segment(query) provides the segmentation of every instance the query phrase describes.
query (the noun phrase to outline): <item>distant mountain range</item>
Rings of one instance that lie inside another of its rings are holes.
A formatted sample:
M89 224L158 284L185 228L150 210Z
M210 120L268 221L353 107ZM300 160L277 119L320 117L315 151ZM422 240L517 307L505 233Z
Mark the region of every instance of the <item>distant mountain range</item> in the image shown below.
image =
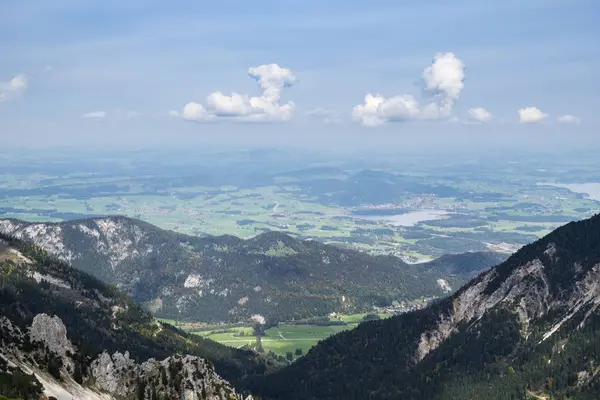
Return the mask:
M268 399L304 400L331 399L475 400L540 399L567 399L588 400L597 399L600 392L600 214L589 219L567 224L539 240L524 247L498 266L482 273L451 296L435 303L426 308L387 319L360 324L356 329L340 333L321 342L295 363L272 375L254 380L250 385L255 392Z
M409 300L445 296L468 280L474 271L484 270L504 260L504 255L488 252L449 255L429 263L410 265L393 256L374 256L354 250L344 249L312 241L300 241L280 232L269 232L244 241L233 236L203 237L188 236L161 229L139 220L122 217L106 217L54 223L31 223L15 220L0 220L0 232L36 244L53 256L123 290L158 316L175 319L213 322L226 321L243 321L258 313L272 322L326 315L332 312L351 313L371 311L374 306L388 305L394 300Z
M42 394L60 400L80 399L93 400L109 399L138 400L173 399L243 399L226 379L236 384L248 375L263 374L276 366L252 352L230 348L196 336L186 334L169 325L158 323L129 298L114 288L49 256L42 248L0 234L0 399L46 399Z

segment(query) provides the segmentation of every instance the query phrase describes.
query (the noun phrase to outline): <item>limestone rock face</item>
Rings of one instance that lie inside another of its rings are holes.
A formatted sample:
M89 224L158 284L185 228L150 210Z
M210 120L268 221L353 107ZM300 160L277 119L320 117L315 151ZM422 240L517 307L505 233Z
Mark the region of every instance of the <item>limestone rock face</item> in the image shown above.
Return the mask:
M124 397L135 394L136 389L134 386L138 371L138 367L134 361L129 358L129 353L122 354L117 352L111 356L107 352L103 352L91 365L91 374L95 381L96 386L101 390L116 396Z
M67 352L73 353L74 349L73 346L67 337L67 330L61 319L57 316L51 317L46 314L39 314L34 317L29 333L31 340L44 343L50 351L62 357L66 356Z
M128 353L122 354L117 352L112 355L104 352L91 364L91 374L95 381L97 388L118 398L138 398L151 399L154 393L161 398L188 400L201 400L206 399L215 400L236 399L240 398L226 381L220 378L215 372L211 364L204 360L194 356L173 356L161 361L151 359L141 364L137 364L130 358Z
M581 265L576 262L570 266L578 278L575 284L557 294L552 293L552 287L547 271L558 268L554 265L561 259L556 255L561 249L551 242L544 253L548 259L544 262L536 258L517 267L493 290L488 290L499 273L493 269L481 275L479 280L473 282L452 298L452 308L448 312L440 314L437 326L432 330L422 332L414 360L419 362L457 331L460 324L478 320L489 310L500 305L516 313L523 328L522 334L526 340L529 335L531 323L539 320L553 310L562 310L562 316L543 334L543 342L559 330L561 326L574 317L582 310L587 310L579 322L579 328L584 325L590 316L600 308L600 264L596 264L583 271Z
M4 316L0 316L0 357L6 368L18 368L35 374L37 384L41 385L45 394L61 400L81 399L96 400L118 399L123 400L151 400L156 398L178 400L241 400L242 396L237 394L231 385L217 374L210 362L195 356L172 356L161 361L150 359L140 364L130 357L129 352L111 354L104 352L86 366L77 365L82 375L79 381L74 378L75 365L74 360L78 355L78 349L71 344L66 327L59 317L45 314L37 314L34 318L28 334L22 331ZM42 358L48 355L57 356L62 359L61 375L60 379L55 379L47 373L45 365L39 365L31 355L23 349L32 347L29 343L38 343L35 352ZM246 400L253 400L250 395Z

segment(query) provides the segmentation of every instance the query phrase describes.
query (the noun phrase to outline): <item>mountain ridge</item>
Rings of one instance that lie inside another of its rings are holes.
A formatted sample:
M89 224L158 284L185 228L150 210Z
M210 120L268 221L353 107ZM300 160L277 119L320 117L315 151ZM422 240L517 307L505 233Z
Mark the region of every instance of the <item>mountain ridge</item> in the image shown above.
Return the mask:
M300 360L267 378L252 383L255 390L268 398L305 399L345 398L352 399L488 399L521 399L537 395L546 398L593 399L600 389L600 251L600 214L587 220L570 223L520 250L503 263L480 274L454 294L423 309L384 320L361 324L355 330L341 333L321 342Z
M163 230L145 222L124 217L107 217L57 223L28 223L16 220L0 220L0 231L37 244L53 255L105 281L116 285L161 317L216 322L224 321L239 322L257 314L276 321L327 315L332 312L351 313L372 311L374 305L388 305L394 300L410 300L443 296L466 281L472 269L484 269L496 264L503 256L492 253L481 253L477 256L450 256L443 262L410 265L393 256L377 256L311 241L302 241L280 232L267 232L246 240L232 236L194 237ZM465 271L451 271L452 257L472 259Z

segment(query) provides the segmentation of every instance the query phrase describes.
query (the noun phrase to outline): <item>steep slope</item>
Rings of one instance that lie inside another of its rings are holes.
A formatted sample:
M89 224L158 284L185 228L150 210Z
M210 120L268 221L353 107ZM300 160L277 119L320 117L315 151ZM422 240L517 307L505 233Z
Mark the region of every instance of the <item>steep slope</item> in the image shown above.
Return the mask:
M562 398L597 399L600 385L600 214L590 219L565 225L538 241L524 247L503 263L480 275L453 295L422 310L398 316L388 320L365 323L354 330L341 333L321 342L299 361L265 379L252 382L251 386L269 398L302 399L489 399Z
M46 252L38 247L7 237L0 237L0 397L36 398L43 386L46 392L60 399L83 398L95 399L114 398L126 399L183 398L238 398L233 388L221 377L238 384L246 375L261 374L274 366L251 352L230 348L182 332L171 326L154 322L152 317L115 288L48 256Z
M372 310L373 305L387 305L393 300L412 300L425 297L443 296L466 281L468 274L458 274L444 263L409 265L395 257L377 257L312 241L300 241L279 232L269 232L248 240L227 236L199 238L162 230L142 221L120 217L110 217L58 223L29 223L13 220L0 220L0 231L34 243L60 259L122 289L159 316L177 319L191 319L207 321L240 321L258 313L271 320L285 320L323 315L333 312L353 313ZM484 269L495 264L495 257L482 257L468 262L470 269Z
M486 269L492 266L496 266L507 259L508 255L502 253L492 252L484 252L480 251L458 254L451 254L445 255L424 264L425 267L439 270L448 274L463 275L474 277Z

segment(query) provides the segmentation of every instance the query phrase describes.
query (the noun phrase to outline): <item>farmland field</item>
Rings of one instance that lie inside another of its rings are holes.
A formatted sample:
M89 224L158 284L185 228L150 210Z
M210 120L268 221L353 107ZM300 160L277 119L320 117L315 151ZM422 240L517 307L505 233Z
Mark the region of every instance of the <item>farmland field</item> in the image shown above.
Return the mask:
M443 159L425 158L373 158L369 160L347 157L330 158L312 153L300 154L271 150L258 150L249 152L207 153L198 158L189 154L162 155L157 163L151 155L129 154L94 155L88 157L63 154L48 154L14 157L8 154L0 158L0 218L15 218L31 221L57 221L108 215L123 215L142 219L163 228L191 235L233 235L245 238L270 230L286 231L299 238L312 239L374 253L395 254L409 261L425 260L445 254L489 249L511 251L570 221L588 217L598 211L600 203L595 191L600 178L594 154L577 155L578 167L573 169L573 156L514 160L495 158L446 163Z
M266 331L267 335L260 340L265 351L273 351L275 354L285 356L287 352L294 352L299 347L305 353L320 340L324 339L336 333L355 327L356 324L325 326L299 326L287 325L277 328L271 328ZM256 338L251 336L242 337L236 336L231 333L214 334L209 331L195 333L210 339L232 347L241 347L245 345L253 346L256 342Z
M261 337L261 344L265 352L272 352L279 356L285 356L289 351L295 355L297 349L301 349L303 355L319 341L327 338L332 335L355 327L362 321L366 314L355 314L338 317L334 321L342 321L347 324L323 326L308 324L304 325L282 324L265 330L265 336ZM253 334L253 328L247 325L243 326L238 325L213 327L206 329L201 328L202 324L184 323L179 321L163 319L161 317L160 321L168 323L186 331L229 346L239 348L246 346L256 348L257 339ZM379 314L380 319L392 316L389 314Z

